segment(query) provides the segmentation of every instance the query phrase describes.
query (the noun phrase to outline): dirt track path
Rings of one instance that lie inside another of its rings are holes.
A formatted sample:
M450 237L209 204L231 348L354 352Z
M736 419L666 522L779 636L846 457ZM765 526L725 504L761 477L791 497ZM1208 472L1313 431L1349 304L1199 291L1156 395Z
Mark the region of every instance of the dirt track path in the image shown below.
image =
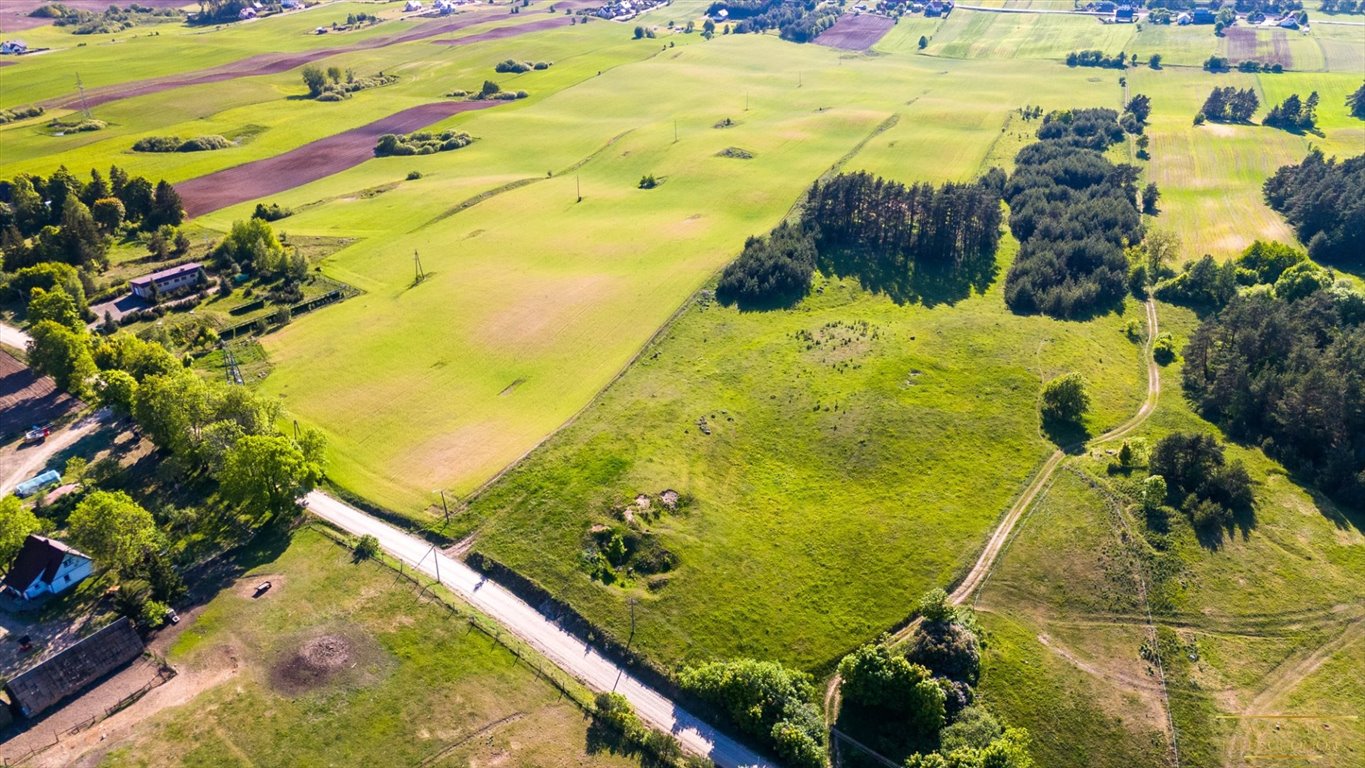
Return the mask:
M19 460L11 465L5 467L0 478L0 495L7 493L19 483L32 477L40 472L52 457L98 429L112 417L108 409L102 409L89 416L86 416L67 428L56 432L48 437L46 441L35 447L24 450L19 456Z
M197 71L92 89L86 92L84 104L91 108L115 101L182 87L285 72L317 60L343 53L376 49L425 39L458 31L476 25L504 18L490 13L471 12L452 19L423 23L415 28L396 35L374 38L351 44L295 53L269 53L256 55L218 66ZM571 23L569 17L553 16L512 26L500 28L443 43L451 45L461 45L503 38ZM83 104L78 96L68 95L43 103L48 108L78 108Z
M963 604L982 586L1004 548L1017 522L1032 504L1067 454L1084 446L1103 443L1122 438L1140 427L1155 409L1159 399L1161 388L1159 367L1152 356L1152 348L1159 329L1155 303L1150 297L1145 303L1148 329L1148 334L1143 353L1147 364L1147 397L1133 417L1114 428L1092 439L1065 446L1054 451L1010 509L992 534L976 563L950 595L950 601L956 605Z
M1133 417L1112 429L1092 439L1059 448L1051 454L998 524L976 562L948 597L953 605L962 605L977 592L988 577L1009 540L1016 525L1049 482L1068 453L1089 444L1097 444L1114 440L1126 436L1142 425L1155 409L1159 400L1161 384L1159 367L1152 356L1152 350L1159 328L1155 303L1150 297L1145 303L1148 332L1143 352L1147 368L1147 397ZM833 723L833 713L838 709L840 677L836 673L827 686L824 704L827 722ZM908 638L918 624L916 619L892 635L892 642L899 642Z
M1223 762L1224 768L1232 768L1245 764L1245 755L1249 738L1246 726L1249 718L1274 716L1270 708L1316 671L1337 652L1354 643L1365 639L1365 618L1349 624L1343 631L1301 658L1284 663L1272 671L1265 686L1241 712L1236 728L1228 743Z
M502 102L494 101L446 101L422 105L404 110L374 122L307 144L285 153L229 168L177 184L187 215L191 218L232 205L279 193L345 170L374 157L373 151L379 136L389 133L409 133L455 114L490 107Z

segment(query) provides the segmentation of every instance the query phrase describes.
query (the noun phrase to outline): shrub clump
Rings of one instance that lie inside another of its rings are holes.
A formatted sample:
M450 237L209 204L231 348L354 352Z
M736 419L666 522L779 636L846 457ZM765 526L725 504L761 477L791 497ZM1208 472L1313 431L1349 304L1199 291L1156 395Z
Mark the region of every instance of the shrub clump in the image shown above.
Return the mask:
M220 135L206 135L185 140L172 136L162 136L146 137L134 143L133 150L139 152L186 152L209 151L227 148L233 146L233 142Z
M375 156L397 156L426 155L459 149L469 145L474 139L467 133L449 130L440 132L422 131L404 135L398 134L385 134L381 136L374 151Z
M19 107L11 109L0 110L0 124L5 124L34 117L41 116L45 111L45 107L33 105L35 106Z
M527 61L517 61L512 59L508 59L495 64L495 71L498 73L509 73L518 74L530 71L542 71L548 69L552 64L552 62L539 61L535 62Z

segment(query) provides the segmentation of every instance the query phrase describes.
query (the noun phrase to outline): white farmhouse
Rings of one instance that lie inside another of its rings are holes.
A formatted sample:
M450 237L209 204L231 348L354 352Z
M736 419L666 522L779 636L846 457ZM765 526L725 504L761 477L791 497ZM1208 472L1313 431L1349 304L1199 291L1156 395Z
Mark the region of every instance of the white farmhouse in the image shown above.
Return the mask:
M5 576L0 591L7 596L26 601L66 591L90 575L93 567L92 558L56 540L37 535L30 535L25 541Z

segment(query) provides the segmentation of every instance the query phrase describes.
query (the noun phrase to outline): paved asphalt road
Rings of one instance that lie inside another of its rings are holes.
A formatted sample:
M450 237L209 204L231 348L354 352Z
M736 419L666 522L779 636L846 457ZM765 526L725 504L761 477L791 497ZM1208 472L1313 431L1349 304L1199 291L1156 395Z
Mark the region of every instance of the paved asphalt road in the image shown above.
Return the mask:
M487 579L463 563L444 555L422 540L374 518L317 490L307 495L308 511L356 536L375 535L384 551L435 578L439 572L439 581L564 670L597 691L615 691L626 696L643 722L675 735L687 751L707 756L722 768L765 767L776 765L720 732L683 709L574 637L497 583Z
M18 349L25 349L31 340L30 336L21 330L13 326L4 323L0 323L0 346L7 346Z

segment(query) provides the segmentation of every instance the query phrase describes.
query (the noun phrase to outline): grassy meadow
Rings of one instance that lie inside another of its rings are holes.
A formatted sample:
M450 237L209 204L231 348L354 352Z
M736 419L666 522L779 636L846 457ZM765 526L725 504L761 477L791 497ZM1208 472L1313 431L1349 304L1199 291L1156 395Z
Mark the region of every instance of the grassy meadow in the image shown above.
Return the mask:
M999 279L989 290L944 303L900 305L846 281L822 281L815 294L790 311L744 312L699 300L584 414L472 503L467 524L477 526L476 549L528 575L621 637L629 632L628 598L638 599L634 645L664 663L741 655L778 659L809 669L826 669L852 646L905 618L914 595L950 580L970 563L980 540L1052 448L1039 432L1035 403L1042 381L1072 369L1086 369L1097 402L1086 427L1095 434L1126 419L1142 400L1142 375L1137 346L1123 335L1124 325L1138 308L1083 324L1011 316L1004 307ZM685 513L667 514L648 526L681 563L668 575L608 586L593 580L577 561L593 524L613 524L611 507L670 487L695 499ZM1007 264L1013 245L1005 246L1000 266Z
M588 748L588 721L580 708L503 646L426 597L386 568L371 562L352 564L350 552L320 533L304 529L280 552L265 553L241 578L200 609L171 647L167 658L181 673L167 685L185 687L193 693L185 703L162 711L101 743L99 765L111 768L165 766L488 765L626 766L639 763ZM319 637L344 637L347 657L341 670L308 681L287 675L293 655ZM252 599L253 586L266 578L274 585L263 597Z
M1276 755L1294 765L1347 765L1365 749L1365 734L1356 715L1365 701L1357 685L1329 678L1330 671L1358 659L1364 633L1365 520L1299 485L1258 450L1229 445L1229 458L1245 461L1254 481L1256 500L1253 518L1217 537L1199 536L1179 512L1168 517L1166 533L1150 534L1147 520L1115 491L1124 478L1105 473L1110 456L1098 450L1061 473L1027 517L979 597L978 608L989 637L982 694L1011 721L1029 728L1037 741L1037 755L1060 761L1073 750L1106 757L1085 764L1166 765L1172 721L1183 765L1242 765ZM1136 437L1150 444L1171 431L1217 431L1189 411L1179 391L1179 362L1164 368L1160 407ZM1189 311L1162 305L1163 325L1182 342L1195 323ZM1162 651L1170 716L1155 664L1142 650L1154 640ZM1067 714L1071 702L1086 702L1080 717ZM1037 688L1017 684L1025 669ZM1065 703L1057 717L1057 698Z

